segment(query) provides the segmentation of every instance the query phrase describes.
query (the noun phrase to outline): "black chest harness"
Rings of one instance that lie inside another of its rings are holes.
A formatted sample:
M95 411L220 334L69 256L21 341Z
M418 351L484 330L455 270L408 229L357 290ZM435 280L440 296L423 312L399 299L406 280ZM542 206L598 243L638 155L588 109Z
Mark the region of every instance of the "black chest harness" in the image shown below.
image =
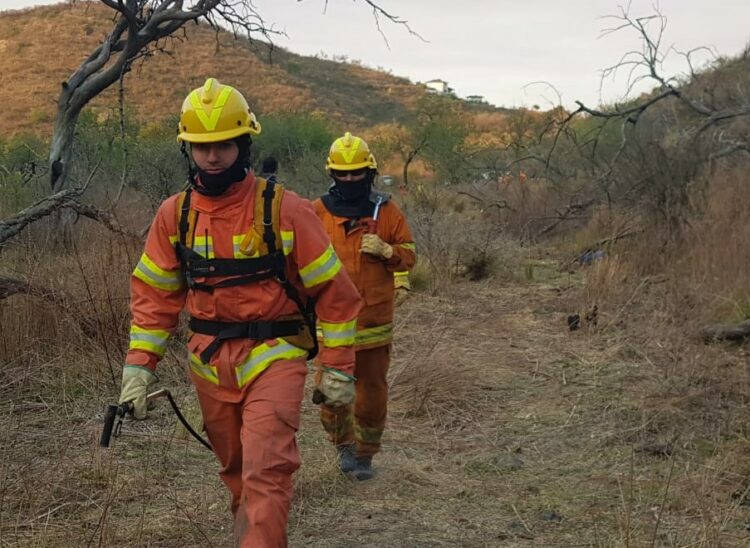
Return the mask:
M308 350L308 360L316 355L318 349L315 327L314 303L312 299L304 299L288 279L280 227L280 211L284 188L274 182L258 178L253 223L240 246L240 251L255 256L241 259L218 259L205 257L193 250L194 232L197 224L198 212L190 207L192 189L185 190L178 199L178 218L179 240L174 244L183 275L190 290L212 293L217 289L256 283L263 280L273 279L282 285L288 298L295 302L299 310L299 314L271 320L238 322L207 320L191 316L188 326L193 332L213 336L213 340L200 355L202 363L208 363L223 341L230 339L245 338L259 341L283 337L291 344ZM212 278L224 278L219 281L210 284Z

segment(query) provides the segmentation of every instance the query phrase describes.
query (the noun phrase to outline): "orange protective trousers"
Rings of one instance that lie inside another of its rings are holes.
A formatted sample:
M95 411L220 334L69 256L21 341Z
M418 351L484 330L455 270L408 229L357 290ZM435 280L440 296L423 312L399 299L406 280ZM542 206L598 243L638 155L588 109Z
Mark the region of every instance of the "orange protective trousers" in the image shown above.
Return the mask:
M356 442L356 453L358 457L372 456L378 452L387 417L388 386L386 377L390 362L390 345L356 351L354 375L357 379L355 384L356 394L354 405L344 406L337 408L321 405L321 421L330 441L335 445L347 445Z
M240 547L265 548L287 547L287 522L292 496L292 475L301 466L296 438L300 420L300 409L307 370L304 359L278 360L266 370L244 391L243 398L237 403L222 402L211 397L207 392L197 391L206 431L221 466L219 475L232 494L231 508L235 518L235 536Z

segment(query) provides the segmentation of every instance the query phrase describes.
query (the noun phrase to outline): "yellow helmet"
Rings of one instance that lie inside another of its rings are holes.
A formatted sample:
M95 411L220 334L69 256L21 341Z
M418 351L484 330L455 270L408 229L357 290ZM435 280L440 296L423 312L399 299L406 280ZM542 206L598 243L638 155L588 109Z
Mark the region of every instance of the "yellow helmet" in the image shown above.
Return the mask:
M208 78L203 86L192 91L186 98L183 103L180 115L178 141L194 143L205 143L225 141L244 134L257 135L261 133L261 126L252 112L242 94L231 86L223 85L215 78Z
M344 136L336 139L331 146L326 163L326 170L353 171L367 167L376 170L377 168L377 163L366 142L362 139L346 132Z

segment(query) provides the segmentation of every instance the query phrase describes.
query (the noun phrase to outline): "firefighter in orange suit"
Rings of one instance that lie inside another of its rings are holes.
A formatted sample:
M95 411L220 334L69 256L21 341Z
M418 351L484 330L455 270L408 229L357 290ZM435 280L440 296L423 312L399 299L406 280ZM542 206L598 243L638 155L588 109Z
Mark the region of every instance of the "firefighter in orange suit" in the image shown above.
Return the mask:
M338 448L340 469L360 481L373 478L372 458L379 450L387 414L388 387L386 377L390 361L394 305L394 272L401 280L415 264L415 245L404 215L388 195L375 192L372 187L377 171L377 164L365 140L348 133L335 140L330 149L326 167L333 181L328 193L312 203L333 243L333 247L366 303L357 320L355 375L356 397L353 405L334 407L324 403L321 407L321 420L330 440Z
M230 491L238 544L243 547L274 548L287 546L287 521L292 495L292 476L300 464L296 440L308 353L313 348L312 317L315 313L324 338L317 357L322 365L317 387L331 406L347 405L354 397L353 373L356 318L361 306L360 296L339 260L309 201L255 176L249 166L251 138L262 130L241 92L212 78L188 95L182 106L178 138L190 167L190 189L167 199L157 211L142 255L132 275L130 344L124 367L120 402L133 402L135 419L144 419L147 413L146 395L157 380L155 370L184 307L190 315L188 348L191 378L196 388L206 431L220 465L219 475Z

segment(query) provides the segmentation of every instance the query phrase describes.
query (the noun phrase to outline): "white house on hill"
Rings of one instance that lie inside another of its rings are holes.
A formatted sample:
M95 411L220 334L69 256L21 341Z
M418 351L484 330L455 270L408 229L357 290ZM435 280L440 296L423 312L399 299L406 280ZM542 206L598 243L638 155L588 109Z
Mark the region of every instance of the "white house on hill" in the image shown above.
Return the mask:
M449 87L447 82L443 80L439 79L434 79L423 83L431 93L432 92L440 94L449 93L454 90Z

